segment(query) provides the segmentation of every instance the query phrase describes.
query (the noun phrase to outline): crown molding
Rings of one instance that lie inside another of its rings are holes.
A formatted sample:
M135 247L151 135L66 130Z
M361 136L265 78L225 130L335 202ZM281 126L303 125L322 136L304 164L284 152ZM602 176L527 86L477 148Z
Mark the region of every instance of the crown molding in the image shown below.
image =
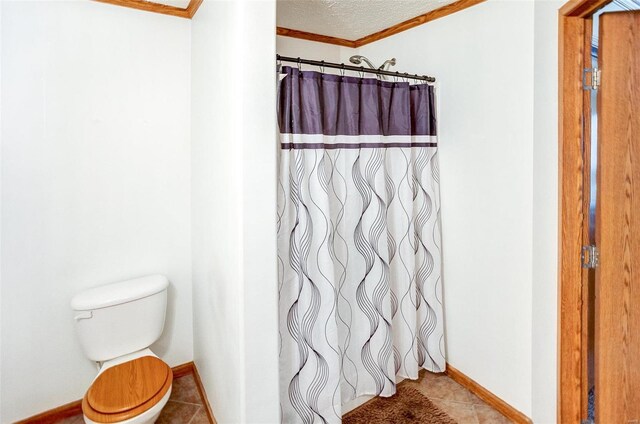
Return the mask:
M358 47L357 46L355 41L312 33L281 27L276 27L276 34L278 35L308 40L316 42L320 42L330 44L354 48Z
M356 40L351 40L281 27L276 28L277 35L290 37L354 48L359 47L404 31L465 9L487 0L459 0L455 2L418 16ZM144 0L93 0L103 3L140 10L174 16L189 19L193 17L204 0L190 0L186 9L152 2Z
M444 17L484 2L485 0L459 0L455 2L397 24L377 32L355 40L350 40L286 28L281 27L277 27L277 35L285 36L319 42L355 48L380 40L437 19Z
M191 0L186 9L152 2L143 0L93 0L99 2L124 7L126 7L149 12L157 13L190 19L194 16L203 1L204 0Z

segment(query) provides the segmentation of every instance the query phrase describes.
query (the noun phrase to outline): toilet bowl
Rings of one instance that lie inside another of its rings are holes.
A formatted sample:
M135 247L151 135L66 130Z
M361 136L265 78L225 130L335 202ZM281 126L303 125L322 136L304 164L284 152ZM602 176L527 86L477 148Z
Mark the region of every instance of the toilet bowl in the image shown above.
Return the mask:
M125 424L143 424L155 422L170 397L173 379L172 369L150 350L149 346L159 338L164 327L168 281L165 276L155 275L97 287L81 292L72 299L72 308L76 314L74 318L80 342L86 355L98 364L100 370L82 400L82 408L85 422L89 424L120 423Z

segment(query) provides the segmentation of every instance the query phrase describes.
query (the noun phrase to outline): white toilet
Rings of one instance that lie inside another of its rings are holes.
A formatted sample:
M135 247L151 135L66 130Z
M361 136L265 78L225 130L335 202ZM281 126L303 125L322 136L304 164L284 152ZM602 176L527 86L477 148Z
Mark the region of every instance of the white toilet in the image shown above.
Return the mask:
M82 406L85 422L89 424L116 423L154 423L170 397L173 378L171 368L154 354L149 348L161 335L164 327L169 280L163 275L153 275L97 287L79 293L72 299L71 306L75 313L74 317L80 342L87 357L98 363L99 372L83 399Z

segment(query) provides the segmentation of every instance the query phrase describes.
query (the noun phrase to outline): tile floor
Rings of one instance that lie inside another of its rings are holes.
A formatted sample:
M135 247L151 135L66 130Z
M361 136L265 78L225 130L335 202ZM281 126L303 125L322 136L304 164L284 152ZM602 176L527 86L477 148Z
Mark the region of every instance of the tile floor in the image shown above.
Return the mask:
M192 374L188 374L175 379L174 378L171 397L155 424L210 424L203 402ZM84 424L82 414L59 421L57 424Z
M455 420L460 424L509 424L513 422L501 414L468 390L444 374L436 374L425 372L423 376L417 381L407 381L406 384L417 389L427 397L442 410Z
M510 420L505 417L465 388L443 374L436 374L425 372L421 379L414 381L408 381L404 384L410 385L420 391L439 407L460 424L511 424ZM171 397L156 424L210 424L198 390L192 375L188 374L174 380ZM82 416L78 415L58 422L57 424L83 424Z

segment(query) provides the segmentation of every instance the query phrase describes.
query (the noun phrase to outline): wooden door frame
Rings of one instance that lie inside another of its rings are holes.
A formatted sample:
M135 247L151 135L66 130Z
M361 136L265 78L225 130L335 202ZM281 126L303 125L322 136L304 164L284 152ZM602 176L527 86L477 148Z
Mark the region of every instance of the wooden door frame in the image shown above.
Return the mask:
M589 214L589 192L583 188L588 187L590 176L590 143L583 144L583 140L590 139L590 92L583 89L582 83L583 69L591 67L592 14L613 0L570 0L560 9L559 17L559 220L558 343L558 383L557 414L558 424L578 424L585 418L587 398L586 376L587 370L587 309L588 289L586 272L582 269L580 257L582 245L589 244L588 224Z

